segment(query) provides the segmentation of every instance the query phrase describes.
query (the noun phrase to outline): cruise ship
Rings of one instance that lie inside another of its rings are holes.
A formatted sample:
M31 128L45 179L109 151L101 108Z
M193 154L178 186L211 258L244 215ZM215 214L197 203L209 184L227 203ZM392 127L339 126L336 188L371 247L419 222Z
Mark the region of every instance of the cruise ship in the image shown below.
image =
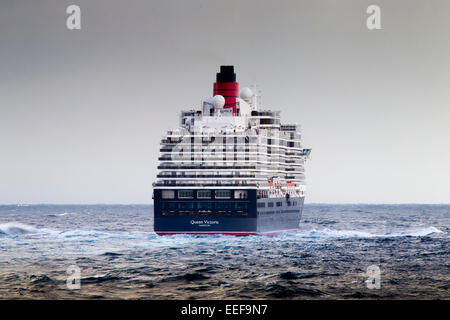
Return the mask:
M306 192L304 165L312 150L303 148L300 127L295 123L281 123L280 112L261 108L260 95L256 87L240 89L233 66L221 66L213 87L213 95L205 99L197 109L182 111L178 128L166 132L161 141L157 179L153 184L154 214L154 231L159 235L189 234L264 235L288 231L297 231L300 222Z

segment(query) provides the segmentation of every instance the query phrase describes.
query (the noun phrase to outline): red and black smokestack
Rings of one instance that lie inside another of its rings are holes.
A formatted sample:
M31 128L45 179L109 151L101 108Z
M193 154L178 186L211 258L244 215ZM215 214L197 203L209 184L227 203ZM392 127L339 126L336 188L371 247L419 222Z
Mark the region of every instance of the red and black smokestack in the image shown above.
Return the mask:
M233 115L236 115L236 100L238 97L239 85L236 81L236 75L234 72L234 66L220 66L220 72L216 74L216 81L214 85L213 95L221 95L225 98L225 102L224 109L228 108L232 108Z

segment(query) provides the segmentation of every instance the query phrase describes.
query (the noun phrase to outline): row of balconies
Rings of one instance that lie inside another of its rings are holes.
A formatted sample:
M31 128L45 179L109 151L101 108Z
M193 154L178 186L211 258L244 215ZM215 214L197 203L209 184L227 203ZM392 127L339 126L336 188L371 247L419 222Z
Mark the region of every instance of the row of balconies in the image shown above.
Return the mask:
M280 150L281 152L276 152L272 151L268 152L266 150L250 149L224 149L213 149L215 150L214 154L243 154L263 156L268 155L274 156L289 157L299 157L304 155L303 151L289 152L282 152L284 150ZM208 150L197 148L193 148L186 153L192 152L195 154L204 154L209 155L211 152ZM164 154L163 156L169 156L174 149L169 148L160 148L160 152Z
M217 152L244 152L273 153L277 153L289 155L303 155L306 150L301 148L300 144L297 146L290 146L288 147L280 145L273 145L257 144L251 145L247 144L225 145L218 144L210 145L202 145L202 146L194 144L178 144L174 143L173 145L167 144L163 145L160 149L161 152L172 152L176 144L181 148L186 149L193 152L202 152L211 150L215 150Z
M238 169L256 169L255 165L251 166L233 165L225 165L221 166L205 164L191 165L181 165L173 164L169 165L165 164L166 165L160 165L156 168L161 169L212 169L233 169L231 170Z
M233 162L231 161L238 162L272 162L269 160L276 160L274 159L263 159L255 157L238 157L232 158L226 157L228 158L222 157L218 158L216 157L212 157L196 158L192 157L188 160L189 159L178 159L185 163L188 162L200 161L207 162L211 162L215 163L220 162ZM301 161L289 160L285 160L284 162L282 161L276 161L280 163L280 165L286 164L295 165L299 165L303 163ZM166 165L171 163L173 161L169 158L165 158L161 157L158 160L166 162L161 164L162 165Z
M165 180L163 181L159 181L154 184L156 186L193 186L191 187L198 186L202 186L206 187L215 186L244 186L248 187L257 185L256 182L238 181L229 181L203 182L205 183L199 182L189 182L173 180Z
M159 174L158 173L157 178L191 178L195 179L202 178L254 178L257 176L254 174L245 175L239 174L218 175L212 174L197 174L193 175L187 174L176 175L172 174L171 175L163 174Z
M217 158L199 158L189 157L191 158L178 159L174 160L166 159L161 161L160 165L169 165L173 166L184 165L202 165L208 168L211 166L216 166L220 165L227 166L233 165L234 166L247 166L251 164L254 164L262 166L273 166L277 167L284 166L293 166L298 167L303 165L303 161L299 160L295 161L293 160L279 161L282 159L260 158L251 158L247 157L227 158L223 157Z
M224 184L235 181L236 182L245 182L250 179L255 180L260 180L261 183L265 183L268 177L261 177L255 178L255 176L243 177L237 177L229 176L231 177L219 176L210 175L200 176L189 176L179 177L181 176L172 177L157 175L162 180L158 180L158 183L162 183L168 181L173 182L177 182L190 183L193 181L200 181L203 179L210 179L216 183L220 182L220 183ZM288 181L297 180L303 180L305 176L301 175L293 175L289 176L284 176L283 178ZM223 181L223 179L234 179L235 180L227 180Z
M304 173L305 171L303 167L291 168L284 168L280 167L272 168L257 166L241 166L243 165L235 166L226 166L224 165L220 166L214 165L216 166L190 165L160 165L157 169L169 171L178 170L200 170L198 171L207 170L228 170L232 171L237 170L249 170L254 171L258 173L266 171L263 170L267 170L271 172L288 172L292 174ZM233 173L236 174L236 172Z

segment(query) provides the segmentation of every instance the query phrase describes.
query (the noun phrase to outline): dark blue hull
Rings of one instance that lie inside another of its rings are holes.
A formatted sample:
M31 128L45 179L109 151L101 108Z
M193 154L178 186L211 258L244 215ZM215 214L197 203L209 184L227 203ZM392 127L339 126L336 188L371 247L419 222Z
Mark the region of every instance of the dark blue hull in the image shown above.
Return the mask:
M286 231L293 231L298 229L302 211L304 198L267 198L257 199L256 190L252 189L243 191L246 193L244 198L233 197L235 190L230 190L232 195L229 199L216 198L213 191L211 199L201 199L196 196L196 190L193 190L193 197L189 199L179 198L175 189L175 197L168 199L163 199L161 189L154 189L154 230L157 234L164 235L185 233L190 234L226 234L235 235L268 234Z

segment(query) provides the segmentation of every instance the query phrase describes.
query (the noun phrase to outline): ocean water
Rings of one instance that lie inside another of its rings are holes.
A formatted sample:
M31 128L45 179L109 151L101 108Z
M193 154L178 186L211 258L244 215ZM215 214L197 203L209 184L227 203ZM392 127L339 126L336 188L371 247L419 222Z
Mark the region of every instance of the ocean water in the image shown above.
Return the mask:
M0 206L0 299L258 299L450 299L450 205L309 205L305 206L299 232L269 236L250 236L246 237L181 235L161 237L153 234L152 205L16 205ZM80 289L74 290L67 287L68 267L74 265L80 269ZM367 269L370 265L379 268L379 287L369 289L366 281L370 276Z

